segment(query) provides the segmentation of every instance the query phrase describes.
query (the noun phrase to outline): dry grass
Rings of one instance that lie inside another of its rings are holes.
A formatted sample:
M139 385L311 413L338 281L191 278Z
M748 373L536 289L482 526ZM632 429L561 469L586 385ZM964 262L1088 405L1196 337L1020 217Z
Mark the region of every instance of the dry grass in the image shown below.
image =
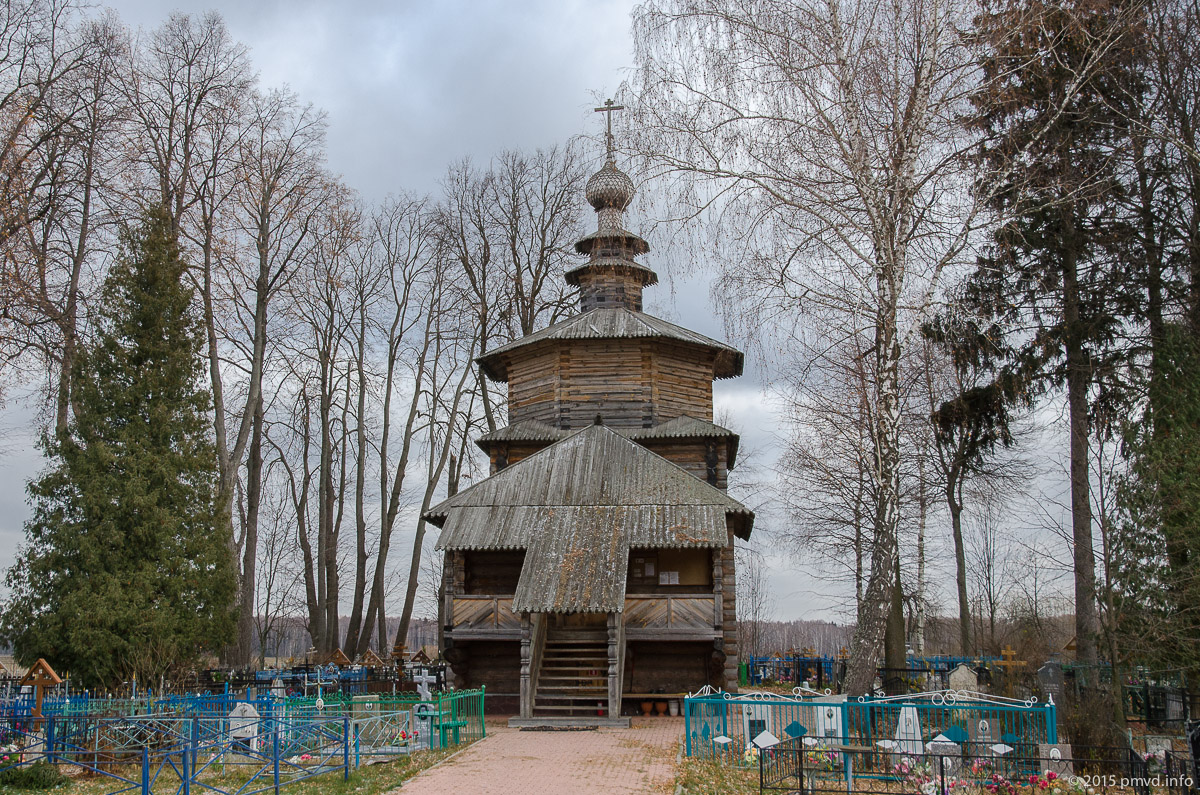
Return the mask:
M436 764L469 744L465 743L451 748L420 752L386 763L364 765L351 773L349 780L343 780L341 773L332 772L286 786L287 795L378 795L398 787L403 781ZM51 790L54 795L101 795L130 786L122 781L99 775L81 775L77 770L63 769L72 779L69 785ZM234 791L247 780L247 775L241 771L222 773L215 770L203 777L204 784L224 790ZM168 769L151 789L155 795L175 795L179 790L179 779ZM0 786L0 795L30 795L30 791ZM119 772L126 778L138 780L139 770L132 767Z
M726 762L715 761L710 758L693 758L683 757L677 767L676 782L681 795L745 795L750 794L759 795L759 779L757 766L748 768L733 766Z

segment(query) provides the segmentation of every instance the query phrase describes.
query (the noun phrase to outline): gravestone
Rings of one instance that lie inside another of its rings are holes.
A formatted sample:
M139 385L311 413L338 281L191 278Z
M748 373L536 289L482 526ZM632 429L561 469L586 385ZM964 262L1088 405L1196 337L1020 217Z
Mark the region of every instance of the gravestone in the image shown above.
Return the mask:
M1074 776L1071 744L1038 744L1041 769L1039 772L1043 773L1051 771L1061 778Z
M352 697L351 702L352 716L352 720L357 721L367 718L375 717L379 712L379 704L380 698L378 694L371 695L360 695Z
M970 754L977 756L990 756L994 754L992 747L996 741L996 734L992 725L992 721L985 717L967 720L968 740Z
M948 685L951 690L960 691L973 691L977 689L978 685L978 678L974 668L965 663L960 663L948 674Z
M914 756L921 756L924 750L924 743L921 731L919 714L916 706L906 705L901 708L898 718L897 727L895 738L896 742L895 752Z
M1046 695L1048 701L1052 700L1056 703L1061 703L1064 690L1064 678L1062 665L1054 661L1049 661L1039 668L1037 672L1037 677L1042 690Z
M257 750L260 716L253 704L243 702L236 704L229 714L229 735L234 747L240 746L250 750Z

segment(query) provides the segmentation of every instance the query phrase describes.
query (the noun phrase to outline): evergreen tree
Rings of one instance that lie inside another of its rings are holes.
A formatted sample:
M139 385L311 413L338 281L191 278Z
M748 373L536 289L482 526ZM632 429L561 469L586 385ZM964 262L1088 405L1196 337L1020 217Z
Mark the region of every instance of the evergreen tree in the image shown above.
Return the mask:
M1120 493L1124 519L1116 529L1112 603L1113 617L1125 654L1142 663L1183 670L1191 681L1200 673L1200 346L1188 323L1165 323L1156 344L1154 377L1150 380L1147 412L1127 428L1126 443L1132 467Z
M1113 385L1122 363L1121 338L1126 320L1135 314L1136 270L1121 258L1127 234L1116 212L1124 188L1117 152L1128 134L1131 101L1138 87L1136 6L1123 0L1069 0L1063 3L1017 0L980 18L978 36L986 51L984 88L974 95L975 125L986 136L979 163L990 172L1008 176L990 202L1002 222L968 286L965 303L989 321L1006 329L1001 360L995 362L1005 394L1025 401L1052 388L1065 387L1070 441L1070 475L1077 648L1081 661L1096 662L1099 633L1089 472L1090 438L1097 421L1116 416Z
M87 686L111 685L131 678L148 682L194 661L201 653L230 641L233 625L234 577L218 504L215 451L208 437L210 399L202 384L201 334L190 312L191 292L183 283L185 268L169 216L156 207L124 242L123 253L106 280L95 342L74 362L77 412L67 432L44 442L51 466L29 489L35 511L25 529L27 541L7 578L12 597L0 616L0 633L12 643L22 664L42 656Z

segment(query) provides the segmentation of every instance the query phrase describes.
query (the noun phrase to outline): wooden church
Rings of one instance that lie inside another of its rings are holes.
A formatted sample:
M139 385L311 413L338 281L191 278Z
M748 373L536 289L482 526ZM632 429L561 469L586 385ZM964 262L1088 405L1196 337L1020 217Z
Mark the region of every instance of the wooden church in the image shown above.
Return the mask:
M634 259L650 250L645 240L624 228L623 216L634 195L634 184L614 163L610 133L607 163L587 182L586 197L598 214L598 229L574 246L588 261L564 273L567 283L579 287L579 314L489 352L478 361L487 377L508 384L510 425L476 440L491 460L491 476L432 508L425 517L442 530L436 547L445 553L440 619L444 652L458 687L486 686L492 706L519 710L521 718L621 716L656 694L691 692L706 684L735 691L738 637L735 600L734 538L749 539L754 513L726 494L727 473L735 464L738 436L713 422L713 381L742 374L743 354L726 345L642 312L642 289L657 282L654 271Z

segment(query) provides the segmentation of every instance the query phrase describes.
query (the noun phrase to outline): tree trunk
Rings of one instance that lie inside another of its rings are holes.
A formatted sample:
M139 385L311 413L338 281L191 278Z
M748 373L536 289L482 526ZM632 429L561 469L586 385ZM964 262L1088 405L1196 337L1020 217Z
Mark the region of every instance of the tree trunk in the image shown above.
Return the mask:
M255 599L259 517L261 501L263 460L262 451L264 404L261 394L254 411L247 467L247 502L241 578L240 582L237 651L239 664L246 664L252 659L255 640Z
M951 469L946 486L946 500L951 519L955 558L959 624L959 633L960 655L967 656L971 654L971 616L967 582L967 572L965 556L965 546L962 525L961 483L962 469L956 466Z
M898 695L906 690L903 673L907 662L903 588L899 556L895 558L894 582L885 631L884 646L885 650L884 659L887 672L883 679L884 691L889 695Z
M1097 662L1097 644L1099 628L1096 600L1095 565L1093 548L1089 461L1090 439L1088 405L1088 389L1091 382L1091 373L1082 341L1084 334L1081 319L1081 299L1078 286L1078 245L1076 241L1074 207L1070 206L1062 210L1064 225L1063 278L1062 282L1070 439L1070 466L1076 638L1077 658L1086 665Z

